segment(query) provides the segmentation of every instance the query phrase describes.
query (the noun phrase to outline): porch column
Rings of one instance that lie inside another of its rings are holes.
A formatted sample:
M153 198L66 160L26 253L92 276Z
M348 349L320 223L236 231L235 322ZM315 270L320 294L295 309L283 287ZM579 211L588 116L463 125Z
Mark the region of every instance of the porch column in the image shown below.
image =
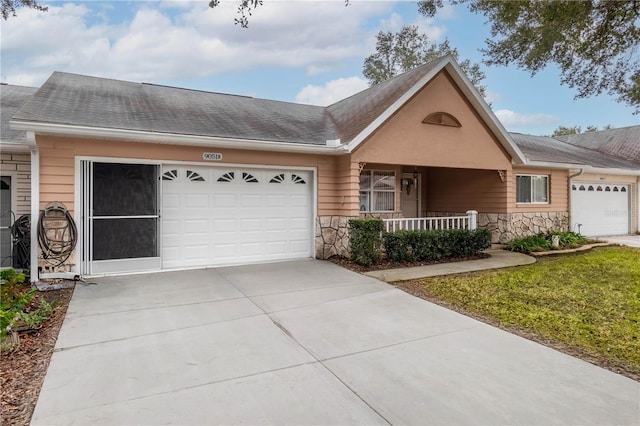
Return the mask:
M465 213L468 215L469 221L469 230L473 230L477 229L477 218L478 212L475 210L469 210Z

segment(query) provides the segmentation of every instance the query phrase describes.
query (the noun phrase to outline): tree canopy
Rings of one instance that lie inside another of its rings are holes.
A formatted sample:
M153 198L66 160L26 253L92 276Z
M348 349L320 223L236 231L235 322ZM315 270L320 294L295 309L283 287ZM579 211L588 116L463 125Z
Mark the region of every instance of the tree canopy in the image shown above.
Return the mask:
M7 20L10 16L16 17L16 10L23 7L32 8L36 10L42 11L46 11L49 9L47 7L39 5L36 0L1 0L0 7L0 12L2 15L2 19Z
M481 83L485 77L479 65L474 63L467 59L460 62L458 50L451 47L447 39L439 45L431 42L427 35L419 32L417 26L404 26L398 33L386 32L379 32L377 36L376 52L365 59L363 67L363 73L371 85L377 84L432 60L450 54L454 57L481 95L485 96L485 88Z
M482 50L487 65L514 65L533 74L554 63L559 68L561 83L575 89L577 99L607 93L634 108L635 113L640 113L640 0L446 0L447 4L467 4L472 12L484 15L491 26L491 38L486 41L486 48ZM249 17L262 0L240 0L238 11L240 18L235 18L235 23L247 28ZM418 11L425 16L435 16L440 8L444 6L445 0L418 0ZM216 7L221 0L210 0L210 7Z
M521 0L515 1L493 0L448 0L448 4L467 3L471 12L483 14L491 25L491 39L486 40L486 48L482 49L487 65L515 65L534 74L552 63L559 67L561 83L577 90L576 98L582 98L607 93L633 107L636 113L640 113L640 1L600 0L563 1L557 0ZM443 5L443 0L422 0L418 2L418 11L427 16L434 16Z
M570 135L583 133L582 128L576 125L574 126L564 126L560 125L559 127L555 129L551 136L553 137L558 136ZM584 133L599 131L598 127L593 125L589 125L585 128ZM600 130L607 130L612 129L612 125L606 125Z

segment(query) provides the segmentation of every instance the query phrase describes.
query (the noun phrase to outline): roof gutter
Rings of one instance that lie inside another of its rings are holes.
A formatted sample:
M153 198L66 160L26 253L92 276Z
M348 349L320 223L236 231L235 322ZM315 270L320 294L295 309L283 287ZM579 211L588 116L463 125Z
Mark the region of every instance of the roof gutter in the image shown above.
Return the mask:
M614 168L596 167L587 165L571 163L559 163L536 161L529 161L525 166L549 168L566 169L579 169L582 171L571 177L576 177L584 173L591 173L608 174L621 175L640 176L640 169L628 169Z
M11 129L27 131L40 134L60 135L101 139L114 139L148 143L156 143L191 146L229 148L234 149L272 151L331 155L339 155L347 153L347 147L341 144L331 145L320 145L275 141L268 141L232 138L175 134L159 132L82 126L24 121L10 121Z

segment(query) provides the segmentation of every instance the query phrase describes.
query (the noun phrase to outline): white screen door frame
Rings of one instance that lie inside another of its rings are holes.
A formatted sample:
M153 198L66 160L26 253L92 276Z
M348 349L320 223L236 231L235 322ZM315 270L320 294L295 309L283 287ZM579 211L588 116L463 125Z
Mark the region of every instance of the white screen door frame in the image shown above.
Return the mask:
M161 269L160 246L160 182L160 168L159 164L81 160L81 229L80 272L84 275L153 271ZM138 211L130 206L135 198L141 198L146 206ZM104 175L103 170L109 171L116 179L111 187ZM147 180L141 183L141 177ZM122 194L121 199L116 194Z

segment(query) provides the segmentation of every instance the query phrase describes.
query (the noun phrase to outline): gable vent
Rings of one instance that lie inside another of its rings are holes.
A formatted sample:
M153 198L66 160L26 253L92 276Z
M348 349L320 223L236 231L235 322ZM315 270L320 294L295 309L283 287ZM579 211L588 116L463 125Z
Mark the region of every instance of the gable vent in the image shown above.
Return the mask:
M422 123L429 124L439 125L453 127L462 127L458 119L452 115L448 113L444 112L436 112L430 114L422 120Z

